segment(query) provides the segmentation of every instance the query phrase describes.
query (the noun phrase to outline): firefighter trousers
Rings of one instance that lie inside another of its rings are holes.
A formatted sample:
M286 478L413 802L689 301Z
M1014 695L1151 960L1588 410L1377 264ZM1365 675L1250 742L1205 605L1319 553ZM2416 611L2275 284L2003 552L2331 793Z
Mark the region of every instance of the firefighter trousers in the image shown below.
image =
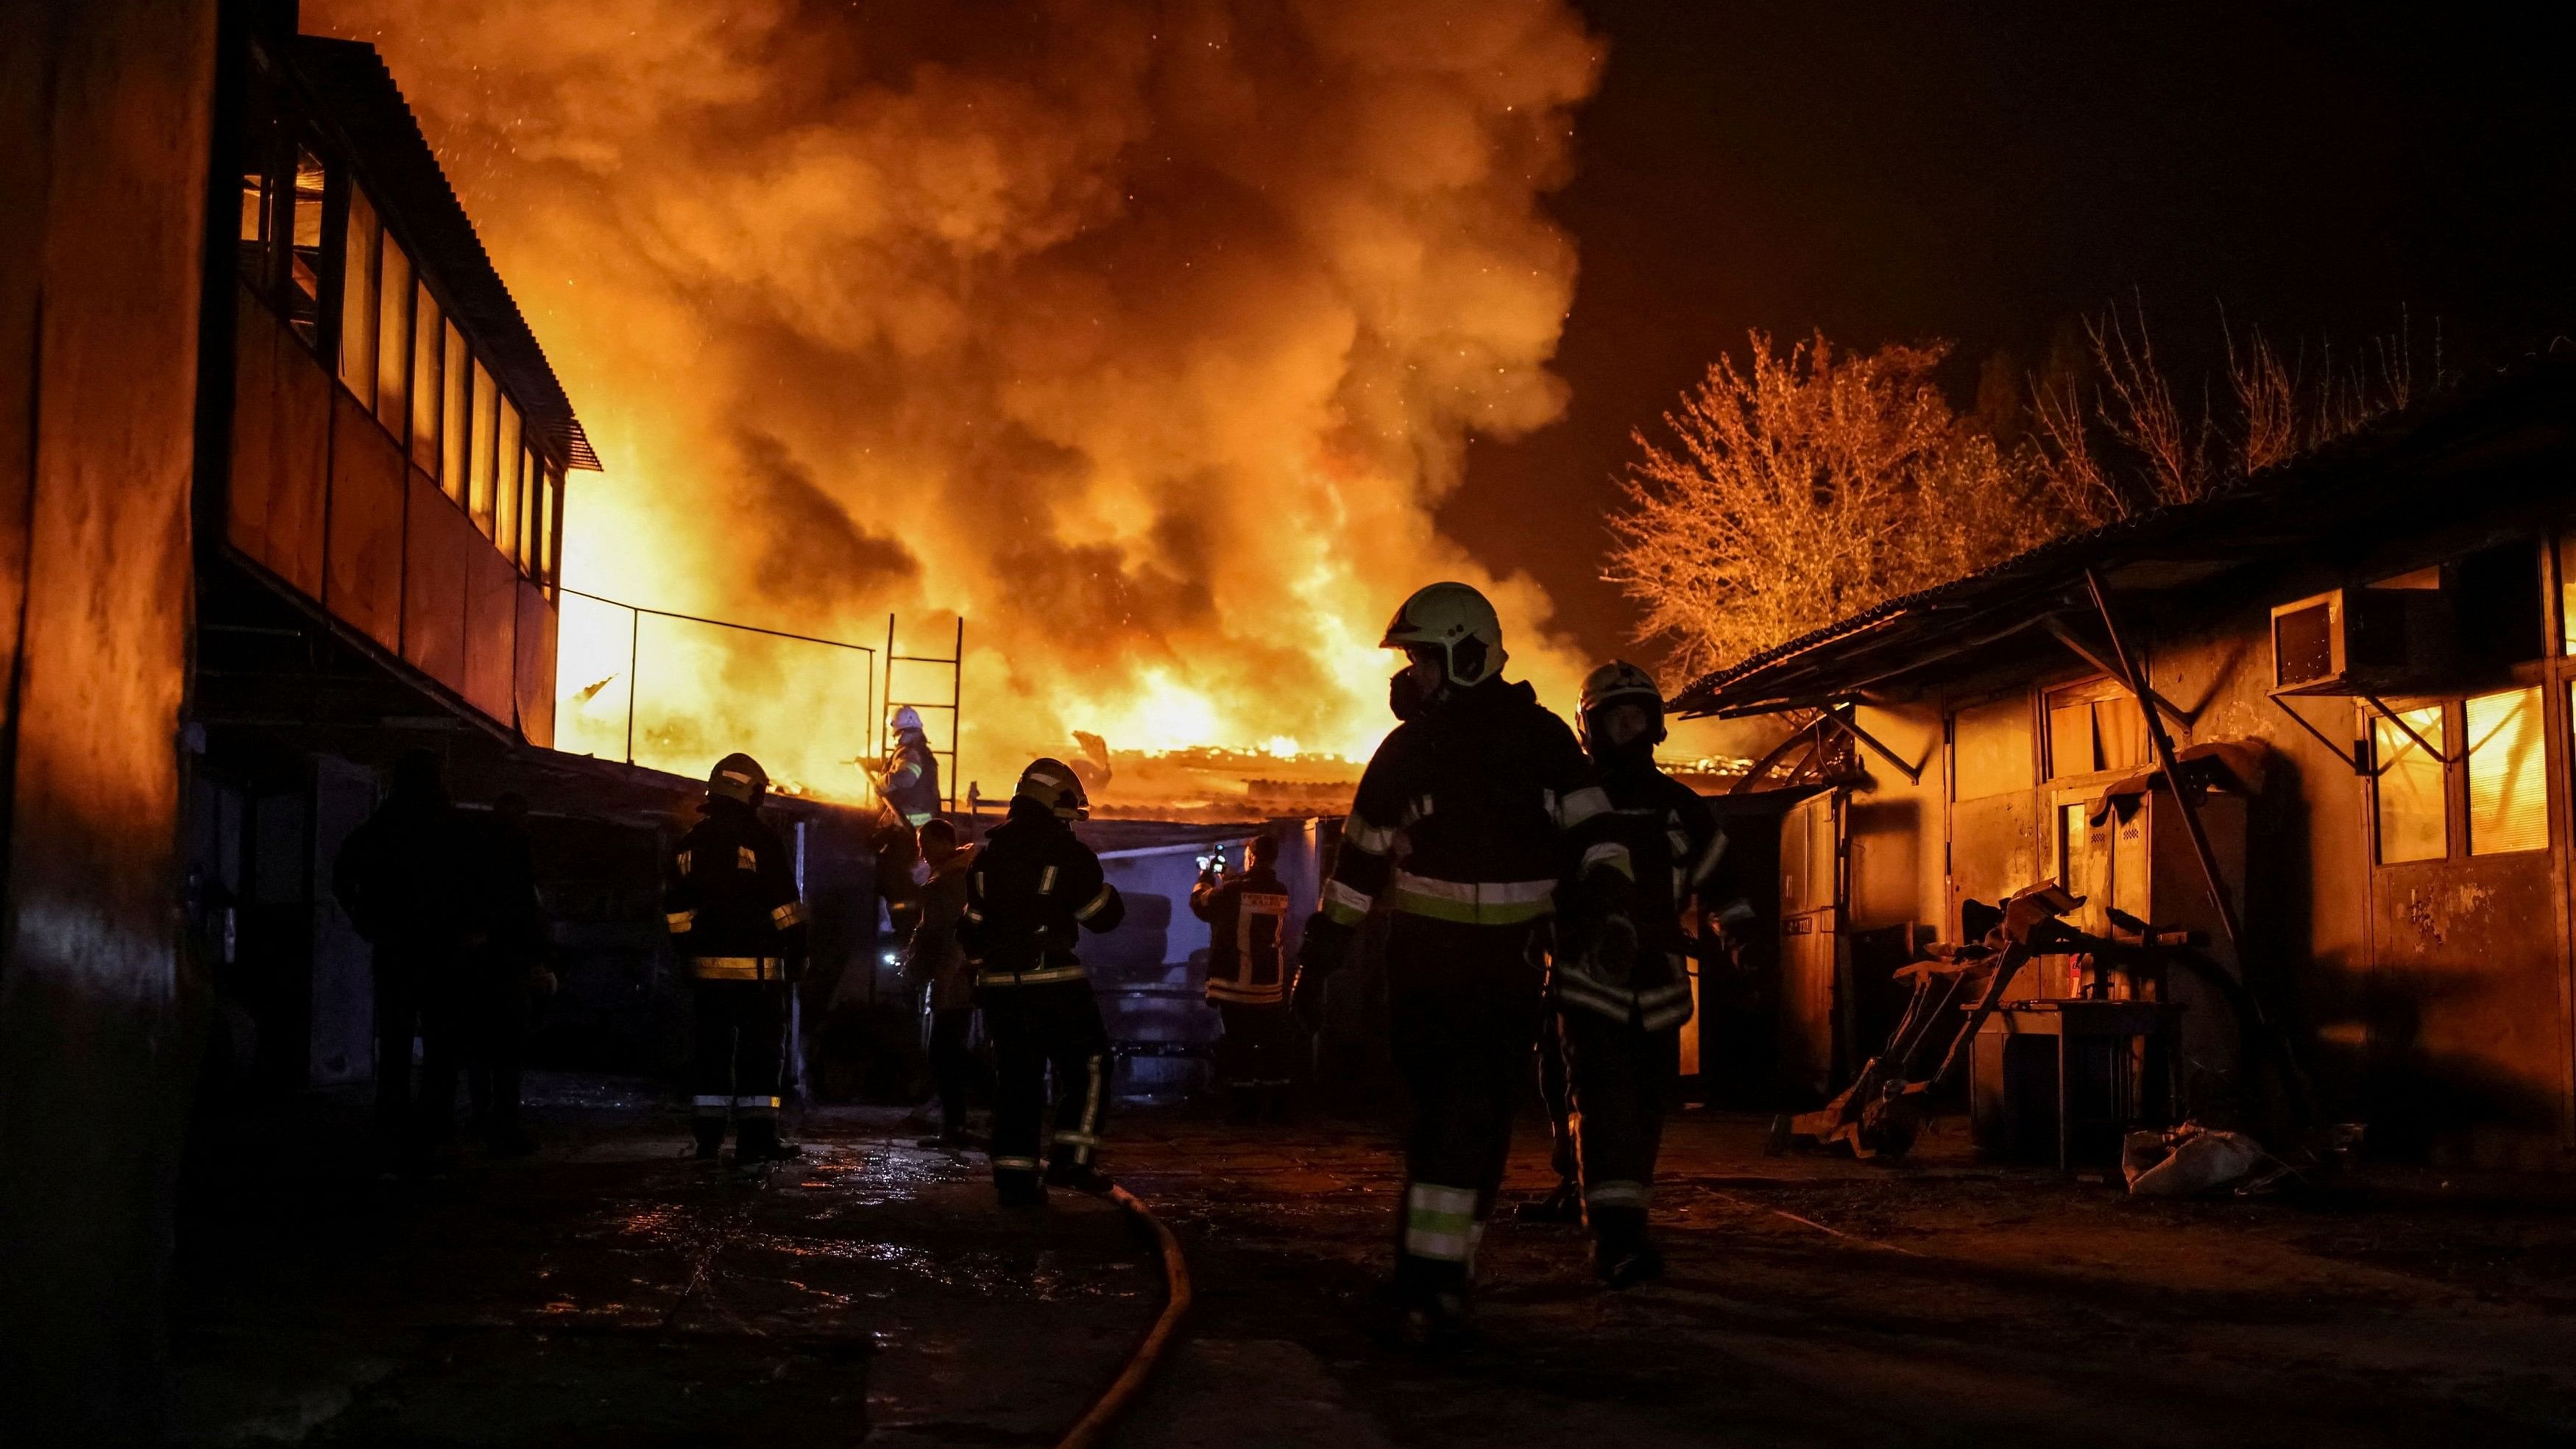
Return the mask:
M1406 1141L1406 1188L1398 1225L1397 1277L1399 1290L1463 1290L1504 1170L1514 1112L1543 1016L1542 923L1505 926L1465 925L1399 912L1391 920L1385 949L1391 1044L1395 1065L1410 1087L1414 1116Z
M1678 1074L1679 1027L1652 1032L1579 1007L1567 1007L1558 1017L1571 1081L1572 1134L1579 1163L1587 1219L1597 1237L1642 1233L1664 1122L1666 1101Z
M691 1078L693 1130L702 1149L710 1150L722 1141L728 1113L735 1123L738 1145L756 1150L775 1144L781 1087L787 984L777 981L698 980L693 983L694 1049Z
M1278 1090L1288 1085L1290 1011L1285 1001L1274 1003L1217 1002L1223 1033L1216 1047L1214 1064L1216 1080L1227 1089Z
M970 1096L989 1097L993 1089L992 1073L970 1046L976 1009L970 1006L934 1009L928 1060L941 1110L941 1128L944 1136L953 1136L963 1131Z
M990 1160L996 1184L1008 1188L1029 1185L1041 1171L1040 1141L1047 1100L1047 1076L1053 1072L1055 1109L1048 1161L1059 1168L1076 1169L1094 1165L1106 1118L1113 1066L1103 1020L1089 980L986 987L980 997L986 1031L995 1052L997 1077Z

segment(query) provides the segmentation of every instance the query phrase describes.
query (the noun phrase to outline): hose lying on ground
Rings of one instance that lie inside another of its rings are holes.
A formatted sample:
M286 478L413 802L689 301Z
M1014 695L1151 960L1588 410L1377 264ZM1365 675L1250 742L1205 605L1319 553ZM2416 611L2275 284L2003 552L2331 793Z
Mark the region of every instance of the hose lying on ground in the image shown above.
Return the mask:
M1134 1403L1171 1341L1193 1298L1187 1266L1175 1236L1151 1212L1142 1201L1122 1187L1112 1185L1106 1196L1151 1234L1159 1247L1168 1292L1165 1306L1118 1376L1057 1444L1056 1449L1094 1449L1112 1425Z

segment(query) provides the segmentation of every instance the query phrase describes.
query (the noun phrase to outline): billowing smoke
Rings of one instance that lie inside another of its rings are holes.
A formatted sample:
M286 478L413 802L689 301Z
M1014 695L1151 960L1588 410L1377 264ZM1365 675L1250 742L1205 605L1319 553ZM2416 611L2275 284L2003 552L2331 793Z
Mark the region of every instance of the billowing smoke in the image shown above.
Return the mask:
M331 0L307 5L307 28L380 45L599 445L608 473L575 485L566 582L611 596L871 643L898 612L908 653L944 653L955 610L968 617L966 768L992 789L1029 751L1065 749L1077 728L1129 749L1208 744L1364 753L1388 724L1377 630L1411 586L1445 576L1486 584L1503 607L1517 663L1562 708L1577 662L1543 636L1549 604L1527 579L1494 579L1432 528L1471 431L1510 435L1554 418L1565 389L1546 369L1572 292L1575 253L1537 201L1567 176L1571 111L1594 84L1600 53L1566 0L879 0L705 4L695 0ZM873 739L853 665L802 646L752 647L647 622L639 756L681 770L742 744L826 794L861 788L845 762ZM568 608L562 672L567 699L566 746L618 752L628 625Z

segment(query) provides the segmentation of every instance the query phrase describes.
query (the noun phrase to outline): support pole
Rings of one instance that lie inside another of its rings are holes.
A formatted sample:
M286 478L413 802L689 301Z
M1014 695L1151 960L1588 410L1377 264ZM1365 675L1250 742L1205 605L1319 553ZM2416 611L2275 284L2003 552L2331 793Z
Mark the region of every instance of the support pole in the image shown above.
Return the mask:
M2170 736L2145 684L2123 642L2109 604L2107 593L2095 571L2086 569L2085 581L2108 638L2120 681L2138 701L2158 763L2183 815L2187 834L2240 973L2245 968L2237 910L2228 895L2193 794L2184 788Z
M625 762L631 766L635 763L634 750L635 719L640 689L638 672L640 655L640 611L630 607L629 708L627 712Z
M957 619L953 651L951 719L952 745L946 805L951 814L955 811L959 797L957 786L962 775L962 684L964 619L961 612Z

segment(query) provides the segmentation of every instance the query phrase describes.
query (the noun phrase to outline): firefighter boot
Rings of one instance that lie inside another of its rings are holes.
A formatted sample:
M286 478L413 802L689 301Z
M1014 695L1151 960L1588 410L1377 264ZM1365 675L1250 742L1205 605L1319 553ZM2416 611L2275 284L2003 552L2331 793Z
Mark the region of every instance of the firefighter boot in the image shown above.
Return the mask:
M1017 1170L995 1172L994 1181L1000 1206L1006 1209L1043 1208L1046 1198L1045 1188L1036 1173Z
M1596 1271L1603 1282L1612 1289L1623 1289L1662 1277L1664 1262L1648 1236L1645 1209L1634 1207L1596 1207L1591 1211L1596 1241Z
M1387 1297L1390 1320L1388 1331L1398 1344L1427 1352L1446 1352L1464 1348L1474 1341L1463 1264L1436 1262L1406 1255L1400 1258Z
M725 1120L721 1117L702 1117L694 1118L692 1124L695 1141L695 1159L703 1164L718 1160L725 1131Z

